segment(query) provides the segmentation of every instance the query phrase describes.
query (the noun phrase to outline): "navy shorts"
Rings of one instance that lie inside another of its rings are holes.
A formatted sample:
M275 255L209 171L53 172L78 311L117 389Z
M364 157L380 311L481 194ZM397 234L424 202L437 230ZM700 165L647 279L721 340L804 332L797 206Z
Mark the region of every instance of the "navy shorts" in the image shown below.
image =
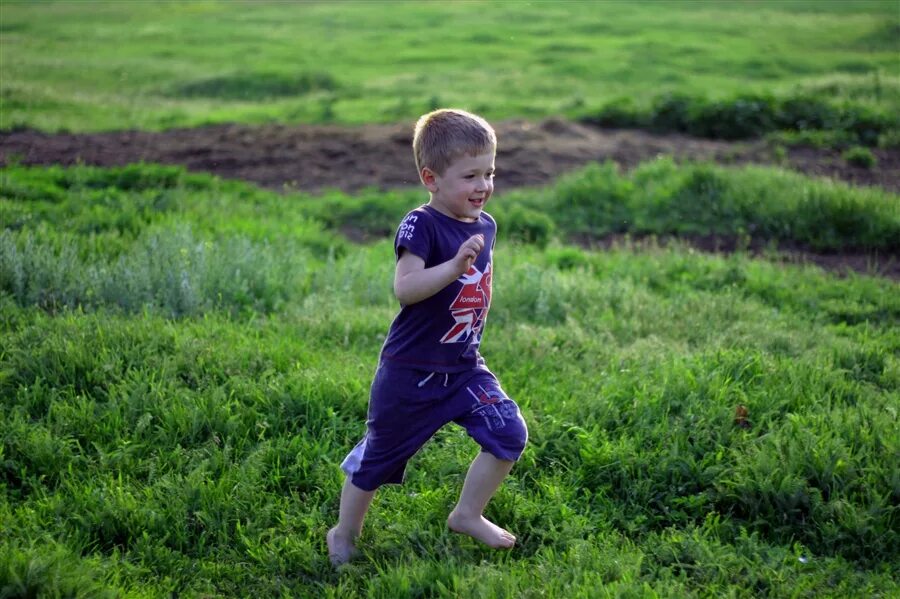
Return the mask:
M366 434L340 465L354 485L369 492L386 483L402 484L407 461L442 427L451 422L464 427L469 435L487 452L502 460L517 461L521 455L527 441L527 427L515 402L508 397L493 374L485 368L448 374L408 369L381 362L375 375L370 394Z

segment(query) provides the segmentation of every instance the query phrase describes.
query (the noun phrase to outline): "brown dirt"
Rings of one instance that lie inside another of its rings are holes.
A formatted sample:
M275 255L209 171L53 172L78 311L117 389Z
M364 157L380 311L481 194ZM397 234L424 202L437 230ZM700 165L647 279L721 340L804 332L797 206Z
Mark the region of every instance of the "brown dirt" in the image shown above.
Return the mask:
M418 182L411 153L411 125L405 124L350 127L322 125L274 125L256 126L229 124L190 129L175 129L162 132L125 131L87 134L48 134L30 130L0 132L0 166L15 162L25 165L82 164L105 166L123 165L140 161L184 165L190 170L208 172L227 178L247 180L272 189L296 189L312 192L333 188L352 192L370 186L384 189L415 186ZM539 122L513 120L495 124L499 140L497 192L517 187L542 185L588 162L612 160L627 169L660 155L670 155L677 161L708 160L726 164L778 164L810 175L831 177L857 185L876 185L895 192L900 191L900 151L874 149L879 164L870 170L847 164L836 149L788 148L781 158L765 140L739 143L698 139L679 135L658 135L642 131L602 129L559 119L550 119ZM873 271L900 278L897 256L875 257L863 254L819 255L794 247L778 248L792 257L815 262L833 270ZM699 249L708 249L701 240L694 240Z
M382 189L418 185L411 149L411 126L407 124L350 127L321 125L223 125L158 132L128 131L87 134L47 134L30 130L0 132L0 165L15 161L25 165L70 164L80 163L102 166L123 165L140 161L183 165L191 170L209 172L227 178L247 180L269 188L295 187L308 192L332 187L352 192L371 185ZM535 123L521 120L503 121L496 125L500 145L497 158L498 190L546 184L564 173L592 161L614 160L626 169L660 155L671 155L677 160L710 160L728 164L777 163L773 150L765 141L738 143L698 139L679 135L658 135L642 131L601 129L556 118ZM859 185L876 185L900 192L900 150L875 150L879 166L869 170L847 164L836 150L808 148L788 149L782 165L813 175L832 177Z

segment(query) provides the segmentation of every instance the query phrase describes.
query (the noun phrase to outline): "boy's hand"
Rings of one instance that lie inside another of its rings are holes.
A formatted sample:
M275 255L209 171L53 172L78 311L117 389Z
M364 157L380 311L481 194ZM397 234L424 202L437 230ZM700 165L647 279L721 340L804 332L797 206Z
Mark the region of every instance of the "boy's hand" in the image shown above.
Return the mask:
M478 255L483 250L485 243L483 234L476 234L467 239L460 247L454 259L455 263L460 269L458 274L463 274L467 272L474 262Z
M395 273L394 286L395 295L402 305L411 305L434 295L468 271L479 254L484 248L485 240L482 234L472 236L462 243L454 257L438 265L426 269L424 259L410 252L401 250Z

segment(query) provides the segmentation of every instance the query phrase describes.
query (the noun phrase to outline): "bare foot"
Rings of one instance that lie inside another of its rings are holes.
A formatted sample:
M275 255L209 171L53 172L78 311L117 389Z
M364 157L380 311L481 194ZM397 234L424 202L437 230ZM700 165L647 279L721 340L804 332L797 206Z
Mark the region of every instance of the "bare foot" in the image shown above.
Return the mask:
M334 568L347 563L356 555L357 551L353 540L338 534L336 526L328 531L326 538L328 549L329 559Z
M506 530L494 524L480 515L474 518L468 518L454 511L449 516L447 522L449 528L455 532L469 535L493 548L510 548L514 546L516 537Z

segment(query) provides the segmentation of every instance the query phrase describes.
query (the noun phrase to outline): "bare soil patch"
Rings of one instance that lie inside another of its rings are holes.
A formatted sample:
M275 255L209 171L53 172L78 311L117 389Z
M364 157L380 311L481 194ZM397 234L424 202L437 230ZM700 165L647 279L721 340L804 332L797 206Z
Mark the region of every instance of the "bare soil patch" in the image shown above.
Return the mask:
M176 129L160 132L126 131L86 134L48 134L31 130L0 132L0 165L16 161L23 165L77 164L119 166L140 161L183 165L191 170L207 172L226 178L241 179L274 189L289 187L312 192L330 188L352 191L371 186L384 189L418 185L411 149L412 128L409 124L352 126L276 125L255 126L230 124L188 129ZM677 160L707 160L729 164L779 164L811 175L831 177L860 185L875 185L900 192L900 151L874 149L879 165L871 170L847 164L836 150L793 147L779 162L771 146L764 141L741 143L700 139L679 135L658 135L643 131L602 129L556 118L538 122L515 120L498 122L498 190L547 184L560 175L592 161L612 160L627 169L660 155L671 155Z
M418 182L411 151L411 124L348 126L312 125L273 125L257 126L229 124L189 129L176 129L160 132L126 131L86 134L48 134L31 130L0 132L0 166L15 162L25 165L80 164L115 167L141 161L182 165L190 170L208 172L226 178L246 180L275 190L294 189L310 192L335 189L353 192L369 186L384 189L417 186ZM613 160L626 170L660 155L668 155L679 161L707 160L725 164L777 164L811 175L829 177L857 185L876 185L895 192L900 191L900 150L874 149L879 164L870 170L848 164L836 149L788 148L780 157L765 140L740 143L699 139L678 135L659 135L643 131L603 129L555 118L538 122L512 120L495 123L499 140L497 194L508 188L546 185L561 175L593 161ZM898 278L897 257L842 254L825 256L787 246L778 250L800 259L809 259L831 270L873 271ZM709 249L696 239L698 249Z

